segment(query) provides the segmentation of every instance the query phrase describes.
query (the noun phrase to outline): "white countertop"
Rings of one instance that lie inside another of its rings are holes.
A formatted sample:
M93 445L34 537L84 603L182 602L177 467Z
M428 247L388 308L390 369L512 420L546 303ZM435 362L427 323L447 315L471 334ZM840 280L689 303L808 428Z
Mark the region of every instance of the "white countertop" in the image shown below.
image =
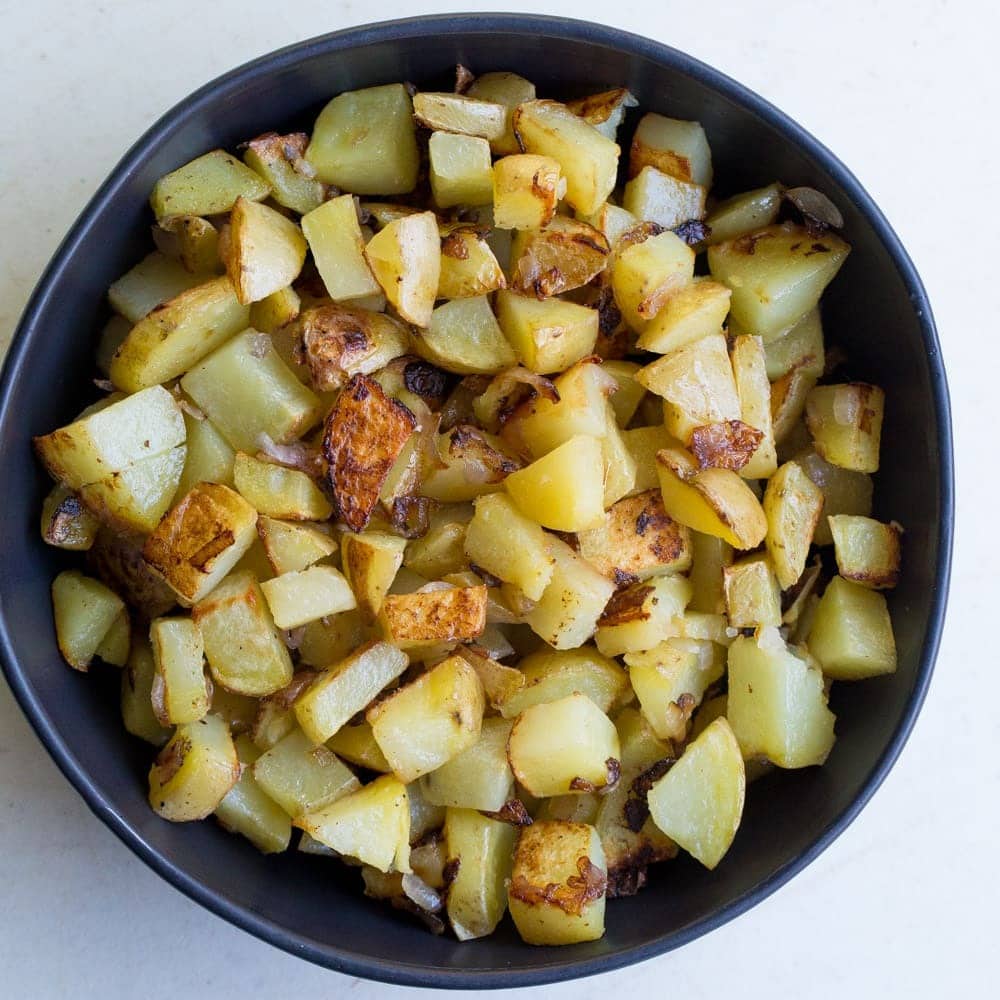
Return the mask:
M997 254L996 17L986 0L867 0L798 4L624 0L613 7L616 26L657 38L705 60L771 99L838 153L881 205L917 263L934 305L950 376L957 438L959 529L948 625L929 699L901 760L861 817L816 863L757 909L678 952L613 975L616 992L675 997L846 997L959 995L992 981L1000 874L995 844L1000 790L997 710L1000 670L982 627L997 614L997 397L996 269L988 254ZM101 0L85 6L68 0L0 1L0 91L4 96L0 194L0 346L6 343L29 292L62 235L124 149L167 108L202 83L239 63L299 39L348 25L417 12L406 3L300 2ZM262 1000L291 996L399 997L405 990L340 977L270 948L196 906L149 871L94 817L54 767L0 681L0 959L6 996L44 1000L69 996L156 1000L184 996ZM611 986L608 976L546 988L537 996L595 999ZM546 12L610 22L611 13L596 2L551 3ZM467 2L427 4L436 11L499 7Z

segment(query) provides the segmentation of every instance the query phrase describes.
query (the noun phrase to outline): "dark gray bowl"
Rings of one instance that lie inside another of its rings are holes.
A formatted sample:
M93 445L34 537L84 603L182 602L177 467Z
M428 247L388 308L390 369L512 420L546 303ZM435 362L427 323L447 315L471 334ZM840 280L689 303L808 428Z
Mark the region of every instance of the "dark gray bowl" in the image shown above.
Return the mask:
M611 970L676 948L752 907L808 864L850 823L880 784L903 746L927 691L945 610L953 516L952 449L946 380L928 301L910 260L881 213L847 169L811 136L752 92L680 52L614 29L565 19L500 14L424 17L343 31L291 47L237 69L201 89L166 115L130 150L81 215L44 274L25 312L6 362L0 393L0 441L6 485L0 527L6 548L0 567L0 649L10 686L51 756L94 811L124 842L169 882L225 919L290 952L353 975L406 984L469 988L517 987ZM876 513L906 526L902 580L890 600L899 648L899 671L891 677L833 689L839 742L825 768L783 773L752 787L739 836L726 859L713 873L683 859L655 871L645 893L609 905L607 937L598 942L557 950L525 947L507 923L490 939L466 945L435 937L360 895L357 874L323 860L294 853L269 858L210 823L171 826L150 812L144 792L151 750L122 732L115 677L82 676L65 667L54 644L48 585L65 560L38 539L38 509L49 484L33 458L30 439L69 420L90 398L89 375L108 284L148 250L150 215L146 200L156 178L203 151L290 124L310 127L316 110L337 91L404 79L447 86L456 60L477 70L510 69L536 80L543 94L567 95L627 84L645 108L703 122L711 142L721 194L777 180L823 189L842 208L853 253L825 300L826 330L850 352L859 374L885 387L888 403Z

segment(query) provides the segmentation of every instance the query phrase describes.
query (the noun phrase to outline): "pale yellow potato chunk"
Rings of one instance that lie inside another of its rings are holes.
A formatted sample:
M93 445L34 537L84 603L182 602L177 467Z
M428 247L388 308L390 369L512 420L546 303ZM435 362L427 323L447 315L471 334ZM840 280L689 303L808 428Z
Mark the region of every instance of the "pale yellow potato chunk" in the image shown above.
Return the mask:
M565 195L566 185L558 161L551 156L516 153L498 159L493 165L492 178L493 189L492 193L494 224L500 230L529 230L541 228L552 220L558 202Z
M237 201L231 214L228 239L225 243L224 260L228 274L240 302L246 304L258 301L290 285L298 277L306 257L307 245L300 228L293 222L272 208L241 197Z
M204 648L200 630L190 618L159 618L150 623L150 639L153 652L155 671L152 687L152 700L155 714L163 726L197 722L208 712L211 704L211 693L205 673Z
M346 578L335 568L328 565L315 565L303 570L286 573L263 582L261 587L269 606L276 626L281 629L293 629L315 620L354 609L358 605Z
M428 327L437 295L440 272L441 247L436 218L432 212L424 212L401 218L389 223L369 241L365 249L365 255L373 274L389 300L403 319L419 327Z
M435 131L429 140L429 160L431 189L434 201L439 207L446 208L458 205L483 205L492 203L493 191L493 175L489 144L486 138Z
M230 211L240 196L255 201L262 201L270 192L270 185L251 169L223 150L212 150L157 180L150 198L150 203L158 220L175 216L212 216Z
M648 112L640 120L635 131L629 154L629 177L635 177L645 166L652 166L680 180L692 182L707 189L711 188L713 176L710 148L703 128L699 122L674 119Z
M714 869L726 854L734 838L742 817L745 793L745 769L739 746L728 722L723 717L714 721L694 742L688 745L680 759L650 790L648 797L651 817L661 830L709 869Z
M512 127L512 116L515 109L521 104L535 99L536 93L534 84L515 73L505 72L489 72L477 77L470 85L466 92L467 96L481 100L502 104L505 110L505 127L502 135L490 142L494 155L520 154L520 147Z
M592 353L598 337L599 318L596 310L569 301L553 298L540 300L520 295L508 290L497 291L495 305L496 313L501 329L522 363L532 371L540 373L560 372Z
M500 103L456 93L422 92L415 95L413 99L414 115L419 122L437 134L457 134L462 137L479 137L484 140L495 141L501 138L505 132L507 115L505 106Z
M641 331L647 322L655 317L671 296L689 284L693 277L695 257L694 251L674 233L667 231L633 242L627 234L616 249L615 258L611 265L611 278L615 302L628 326L635 331ZM641 230L636 231L641 237Z
M328 295L335 301L354 299L375 294L381 290L364 256L364 240L353 195L345 194L324 203L302 217L301 226Z
M807 423L817 453L827 461L842 468L858 472L874 473L879 469L881 433L885 401L884 392L878 387L862 383L817 386L809 393L805 408Z
M771 387L769 382L764 349L760 337L738 336L733 341L731 360L736 388L740 406L740 420L762 433L763 437L749 461L739 471L744 479L768 478L777 470L777 457L771 409Z
M606 608L599 621L595 640L598 648L604 656L616 656L623 653L649 650L673 633L673 619L683 614L692 593L691 583L683 575L665 574L634 585L616 595Z
M901 529L895 524L885 524L868 517L844 515L837 515L827 518L834 542L836 561L840 577L874 590L890 589L896 585L899 573Z
M671 293L640 335L636 345L644 350L665 354L688 345L705 336L719 332L728 314L731 292L726 286L707 278L699 278Z
M288 849L291 836L291 820L287 813L260 788L255 779L251 765L257 760L261 753L247 736L240 736L234 741L240 763L243 767L240 778L221 801L215 811L216 818L227 831L243 835L263 853L277 853Z
M765 554L755 554L722 568L727 617L730 627L739 629L766 626L778 626L782 625L781 588L770 557Z
M257 529L268 561L275 575L304 570L316 563L333 555L337 549L335 538L311 525L284 521L262 515L257 518Z
M786 462L768 481L762 504L768 523L768 531L765 541L781 589L786 590L795 584L802 574L808 553L823 506L823 494L797 462Z
M193 274L178 261L158 251L154 251L114 282L108 289L108 300L114 310L130 322L128 329L157 307L204 281L210 275L205 273Z
M323 521L332 515L332 506L310 477L304 472L257 459L241 451L237 453L234 465L234 484L241 496L261 514L270 517L290 520Z
M764 187L736 195L717 204L708 215L706 220L712 231L708 241L710 245L728 242L773 224L777 219L782 200L782 186L776 183Z
M513 725L506 718L484 719L478 740L466 749L420 779L424 798L430 803L451 808L473 809L488 812L498 812L513 795L514 780L507 756L507 742Z
M487 295L446 301L432 311L429 325L414 340L414 348L419 355L447 370L459 374L496 374L515 365L517 360L514 350L506 338L492 310Z
M357 535L344 533L341 545L341 554L343 571L364 615L369 622L373 623L403 561L406 544L404 539L383 532L367 532Z
M704 218L707 190L700 185L667 174L653 166L647 165L631 180L626 184L623 199L624 208L642 221L653 222L670 231L688 220Z
M59 574L53 582L51 590L57 643L61 653L68 664L78 670L86 671L99 646L124 608L124 604L118 596L101 582L85 576L76 570L66 570Z

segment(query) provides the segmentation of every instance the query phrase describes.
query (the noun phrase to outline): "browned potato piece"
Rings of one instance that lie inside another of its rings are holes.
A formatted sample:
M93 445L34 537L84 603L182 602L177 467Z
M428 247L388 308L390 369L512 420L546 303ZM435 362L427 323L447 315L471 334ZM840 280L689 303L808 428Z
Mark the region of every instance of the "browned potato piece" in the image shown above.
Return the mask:
M590 825L557 821L537 822L522 830L515 854L509 890L509 910L520 935L528 944L543 945L569 944L598 939L603 936L607 876L604 852L597 831Z
M41 532L43 540L50 545L68 550L81 551L91 549L99 529L99 521L81 503L79 496L61 485L56 485L43 502L41 522Z
M358 532L364 529L379 498L379 493L392 466L416 425L416 419L404 405L386 395L379 383L365 375L355 375L345 387L326 420L322 449L329 464L329 480L342 518L352 530Z
M688 529L675 521L666 513L659 490L653 490L616 502L605 514L605 522L600 528L578 532L578 551L584 558L619 587L663 573L687 571L691 563L690 535Z
M372 374L407 351L407 336L404 326L390 316L344 304L331 303L303 311L294 328L301 341L313 388L321 392L338 389L356 374Z
M405 540L386 533L368 532L358 535L344 534L341 547L343 571L357 599L359 608L367 621L373 622L402 562L406 544Z
M486 623L487 588L483 586L453 588L408 594L388 595L383 602L379 617L384 632L387 638L405 650L427 643L456 642L475 638L482 634Z
M143 557L174 590L181 604L190 606L205 597L237 563L256 538L257 511L234 490L214 483L200 483L176 504L148 538L143 549Z
M768 481L763 501L763 509L768 522L766 543L781 589L786 590L797 582L803 571L813 535L823 507L823 494L796 462L787 462Z
M365 256L374 275L389 301L404 320L420 327L427 327L438 291L441 251L437 220L433 212L424 212L398 219L388 224L368 242L365 248Z
M901 528L894 524L885 524L868 517L838 515L827 518L835 546L835 556L840 577L874 590L891 589L896 585L899 573Z
M519 291L541 298L557 295L588 283L606 267L611 250L604 235L588 224L557 215L542 229L522 230L515 233L512 245L512 286Z
M307 244L300 228L282 214L265 205L240 197L232 210L227 238L223 245L224 262L238 299L243 304L259 301L291 284L299 275L307 253Z
M548 224L553 218L557 204L564 194L566 187L558 162L550 156L526 154L516 154L498 159L493 166L493 196L495 225L500 229L538 229Z
M671 176L709 188L712 183L711 152L703 129L699 122L673 119L649 112L640 121L635 132L629 154L629 178L636 177L645 166L652 166Z
M690 448L700 468L723 468L738 472L747 465L763 439L762 432L739 420L728 420L695 427L691 433Z
M838 385L825 385L812 389L806 403L806 419L817 452L829 462L852 471L872 473L878 471L880 442L885 399L883 391L878 387L862 383L851 383Z
M637 99L625 88L616 88L567 102L567 106L570 110L611 140L615 140L618 128L624 117L626 109L637 106Z
M506 109L502 104L454 93L421 92L413 97L414 114L418 122L432 130L478 137L495 142L503 136L506 126Z
M771 384L771 412L775 444L780 444L797 426L806 406L807 399L816 384L817 378L808 364L802 364L794 367Z
M475 226L460 223L441 225L441 269L438 288L438 298L448 300L483 296L506 286L506 279L494 253L486 239L486 230Z
M247 143L243 161L271 185L271 195L277 203L301 215L305 215L323 203L328 193L327 186L315 178L311 169L305 162L305 155L310 136L302 132L282 135L268 131Z
M153 239L161 253L178 260L190 274L206 274L219 271L220 267L218 231L214 225L206 219L193 215L180 215L162 219L153 229Z
M445 503L464 502L501 489L505 479L520 468L520 462L509 454L506 448L499 439L469 424L461 424L438 438L438 453L443 467L430 472L422 482L421 493L425 496Z

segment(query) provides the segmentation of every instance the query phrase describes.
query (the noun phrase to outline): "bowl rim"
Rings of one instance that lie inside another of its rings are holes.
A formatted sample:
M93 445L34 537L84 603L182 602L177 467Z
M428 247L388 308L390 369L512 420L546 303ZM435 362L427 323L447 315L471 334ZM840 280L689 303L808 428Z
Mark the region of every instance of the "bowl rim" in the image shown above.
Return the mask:
M919 320L928 361L939 443L940 532L934 588L926 637L910 698L897 726L857 796L807 848L764 881L702 919L650 942L586 960L560 959L550 950L539 968L456 970L368 957L299 936L261 914L235 904L205 886L147 843L96 788L27 682L25 670L15 658L6 614L0 606L0 658L9 687L44 747L93 812L126 846L167 882L220 917L284 951L344 974L400 985L463 989L494 989L539 985L612 971L671 951L730 921L764 900L819 856L861 812L893 766L911 732L929 687L943 627L950 575L954 512L953 446L948 386L930 303L912 261L880 209L848 168L811 134L755 92L699 60L665 44L609 26L567 17L496 12L422 15L346 28L295 43L240 65L197 89L166 112L132 145L96 191L54 253L30 297L13 336L0 376L0 426L9 419L13 389L28 363L28 346L39 316L62 281L85 234L148 152L224 91L237 92L244 81L292 66L304 58L387 41L414 41L429 35L491 34L498 31L564 38L608 47L668 65L712 89L758 117L796 144L836 179L884 245L902 279Z

